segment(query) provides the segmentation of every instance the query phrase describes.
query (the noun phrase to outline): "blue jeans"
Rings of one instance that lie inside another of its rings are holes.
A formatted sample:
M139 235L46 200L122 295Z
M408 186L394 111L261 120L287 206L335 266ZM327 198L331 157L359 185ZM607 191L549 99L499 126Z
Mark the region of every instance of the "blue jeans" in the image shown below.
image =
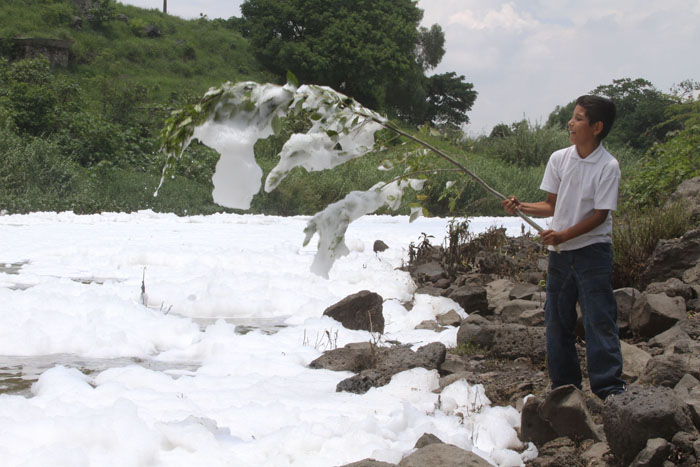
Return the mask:
M601 399L624 390L624 382L621 378L622 360L617 322L617 306L612 287L612 267L613 257L611 244L597 243L575 250L549 253L549 261L545 310L546 328L547 366L553 389L565 385L572 384L580 388L582 378L578 356L575 346L577 317L576 308L577 300L580 305L585 332L587 367L592 391Z

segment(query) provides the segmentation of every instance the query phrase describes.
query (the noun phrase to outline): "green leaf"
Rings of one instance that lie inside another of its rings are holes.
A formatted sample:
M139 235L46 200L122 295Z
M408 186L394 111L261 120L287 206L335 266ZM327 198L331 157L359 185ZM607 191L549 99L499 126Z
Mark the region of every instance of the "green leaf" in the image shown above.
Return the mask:
M273 131L275 135L277 135L281 132L282 128L282 123L280 117L277 115L275 115L272 120L271 122L271 126Z
M321 114L317 112L313 112L315 113L311 114L309 118L314 121L320 120L322 118L322 114Z
M299 87L299 82L296 76L291 71L287 71L287 77L286 75L287 81L287 83L294 85L295 87Z

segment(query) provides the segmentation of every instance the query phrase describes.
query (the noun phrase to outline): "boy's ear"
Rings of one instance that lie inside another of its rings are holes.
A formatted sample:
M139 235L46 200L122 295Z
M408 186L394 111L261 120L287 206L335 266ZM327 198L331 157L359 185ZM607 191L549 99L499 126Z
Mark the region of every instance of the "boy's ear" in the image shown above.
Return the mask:
M603 131L604 125L602 121L597 121L591 125L592 130L594 135L597 136Z

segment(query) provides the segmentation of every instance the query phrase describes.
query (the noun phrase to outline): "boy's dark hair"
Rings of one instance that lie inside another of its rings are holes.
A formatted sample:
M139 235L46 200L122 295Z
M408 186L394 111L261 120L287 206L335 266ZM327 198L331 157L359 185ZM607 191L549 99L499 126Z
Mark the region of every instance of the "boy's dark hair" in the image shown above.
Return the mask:
M593 124L599 121L603 123L603 129L598 136L598 140L601 141L607 136L611 129L616 116L616 108L614 103L607 98L595 95L582 95L576 101L576 105L579 105L585 109L589 120L589 124Z

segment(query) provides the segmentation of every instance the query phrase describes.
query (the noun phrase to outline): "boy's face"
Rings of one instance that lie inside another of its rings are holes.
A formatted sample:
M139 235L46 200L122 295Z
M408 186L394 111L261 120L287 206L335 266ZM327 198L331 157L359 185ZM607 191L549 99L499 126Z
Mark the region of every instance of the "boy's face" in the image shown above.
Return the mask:
M571 143L578 146L598 143L598 136L601 132L603 128L603 123L599 121L591 125L585 109L581 105L576 105L572 117L568 123L569 134Z

